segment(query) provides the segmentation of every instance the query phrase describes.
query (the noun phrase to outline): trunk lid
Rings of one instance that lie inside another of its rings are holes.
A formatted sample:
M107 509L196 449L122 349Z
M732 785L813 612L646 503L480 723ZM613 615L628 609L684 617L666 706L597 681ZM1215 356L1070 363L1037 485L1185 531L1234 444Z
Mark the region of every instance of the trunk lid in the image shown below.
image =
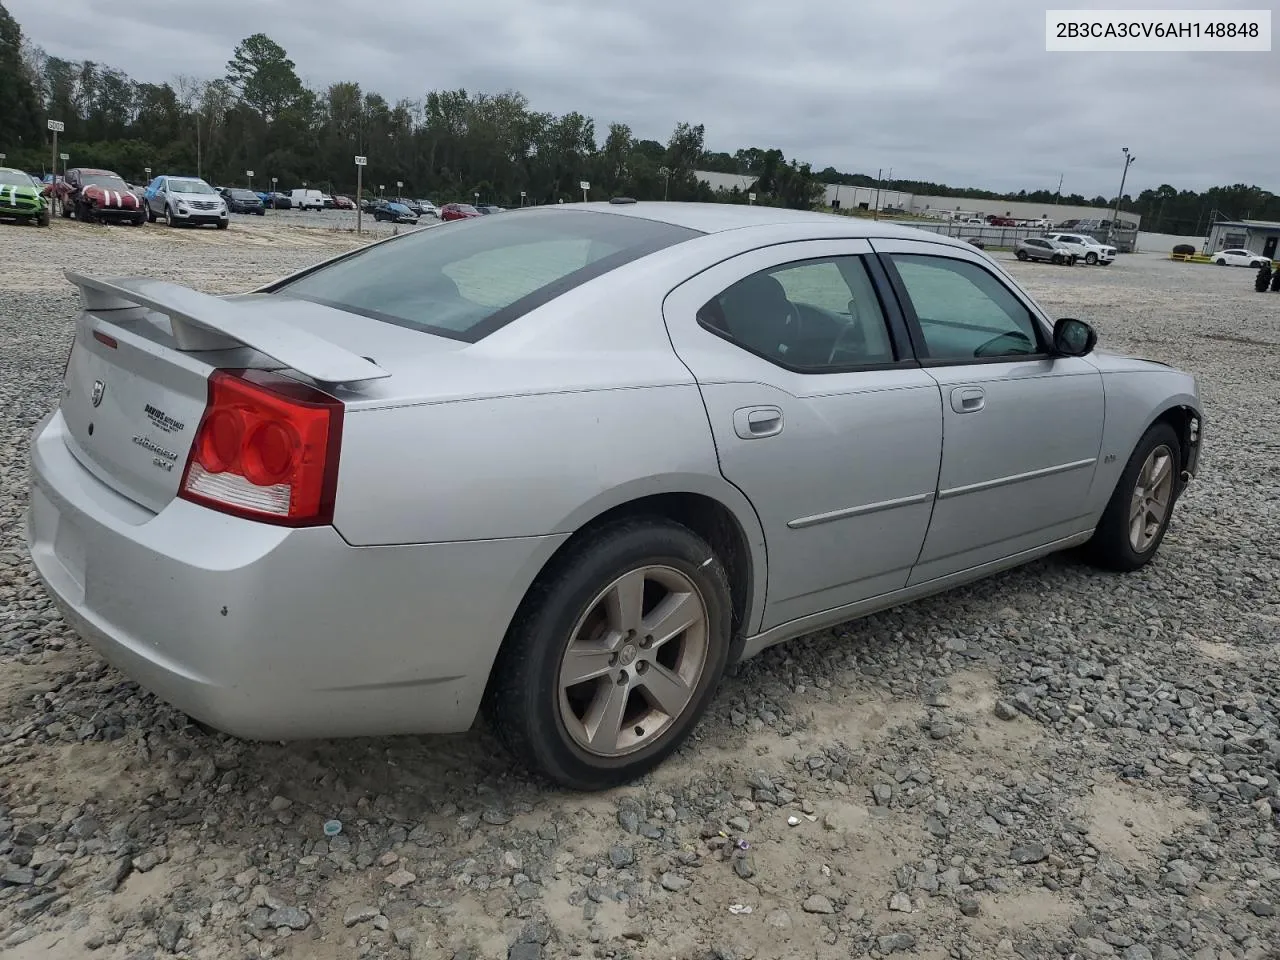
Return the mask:
M289 314L328 309L298 301L277 301L275 310L257 309L164 282L138 279L105 281L68 272L67 277L80 288L83 305L64 378L60 409L67 426L67 446L79 462L111 488L157 513L177 495L187 458L207 402L209 375L217 368L291 369L315 380L325 389L341 383L348 392L360 383L388 378L390 374L364 357L288 321Z

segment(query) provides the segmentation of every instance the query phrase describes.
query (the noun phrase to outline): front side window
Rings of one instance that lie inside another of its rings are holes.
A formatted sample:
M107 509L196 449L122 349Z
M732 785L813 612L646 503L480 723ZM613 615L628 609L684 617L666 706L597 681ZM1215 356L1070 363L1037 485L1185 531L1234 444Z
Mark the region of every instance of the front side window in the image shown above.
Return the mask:
M893 363L896 359L884 313L861 257L851 256L802 261L772 268L743 278L706 303L697 314L701 325L752 353L781 366L806 373L828 373L860 367Z
M893 253L890 258L897 271L916 315L929 360L959 362L1006 357L1023 357L1042 353L1041 336L1031 313L1013 293L991 273L974 263L947 257Z
M698 231L646 219L601 213L531 208L503 217L475 218L443 230L422 230L362 250L269 289L278 295L306 299L379 320L472 343L536 307L597 276L656 251L701 235Z

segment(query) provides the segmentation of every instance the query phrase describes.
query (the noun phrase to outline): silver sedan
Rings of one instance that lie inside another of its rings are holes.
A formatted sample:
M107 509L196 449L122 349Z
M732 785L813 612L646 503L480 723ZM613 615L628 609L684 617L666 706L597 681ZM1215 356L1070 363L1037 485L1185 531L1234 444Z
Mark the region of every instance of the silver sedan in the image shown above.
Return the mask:
M68 275L83 300L59 405L35 430L27 534L32 561L70 624L122 671L190 715L239 737L273 739L462 731L483 711L514 754L533 770L570 787L595 790L632 779L661 762L699 721L727 665L789 639L1075 547L1110 570L1132 571L1152 560L1199 459L1202 412L1195 379L1163 364L1101 353L1086 322L1051 318L989 257L964 242L882 223L763 207L620 202L522 209L384 240L241 296L214 298L165 281Z

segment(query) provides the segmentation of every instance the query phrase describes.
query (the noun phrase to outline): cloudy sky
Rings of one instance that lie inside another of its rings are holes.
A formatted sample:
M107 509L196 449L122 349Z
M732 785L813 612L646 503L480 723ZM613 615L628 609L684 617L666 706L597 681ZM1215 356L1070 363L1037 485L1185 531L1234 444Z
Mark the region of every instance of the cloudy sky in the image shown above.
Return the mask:
M1025 0L897 0L872 4L815 0L456 0L222 0L212 5L170 0L3 0L28 37L54 55L112 65L139 79L158 83L180 73L220 76L237 41L260 30L284 46L309 86L350 79L391 99L421 98L428 89L520 90L536 109L562 113L575 109L596 119L600 140L609 121L628 122L637 136L665 140L676 121L704 123L709 150L777 146L788 156L855 173L893 168L894 176L1005 190L1056 189L1061 174L1064 193L1115 195L1122 167L1122 145L1134 153L1126 194L1167 182L1186 190L1245 181L1280 192L1280 44L1269 53L1046 53L1044 9L1124 7L1123 3L1036 3ZM1267 8L1271 3L1163 0L1161 9Z

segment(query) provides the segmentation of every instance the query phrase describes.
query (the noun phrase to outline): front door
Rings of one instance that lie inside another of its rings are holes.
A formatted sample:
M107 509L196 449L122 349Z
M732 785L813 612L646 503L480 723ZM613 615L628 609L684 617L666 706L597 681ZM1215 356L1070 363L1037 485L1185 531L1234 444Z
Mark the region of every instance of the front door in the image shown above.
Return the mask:
M926 242L875 240L874 245L897 284L922 364L941 389L944 443L936 503L926 541L909 583L913 585L995 561L1071 536L1087 528L1086 501L1100 451L1104 413L1101 375L1089 359L1051 356L1047 321L1038 318L1030 302L993 270L983 255Z
M745 493L759 515L766 539L768 562L767 592L762 630L904 587L924 541L935 492L942 441L942 412L936 381L910 359L902 317L881 303L872 280L880 269L864 239L780 244L734 257L685 282L667 297L663 310L675 350L700 385L723 475Z

